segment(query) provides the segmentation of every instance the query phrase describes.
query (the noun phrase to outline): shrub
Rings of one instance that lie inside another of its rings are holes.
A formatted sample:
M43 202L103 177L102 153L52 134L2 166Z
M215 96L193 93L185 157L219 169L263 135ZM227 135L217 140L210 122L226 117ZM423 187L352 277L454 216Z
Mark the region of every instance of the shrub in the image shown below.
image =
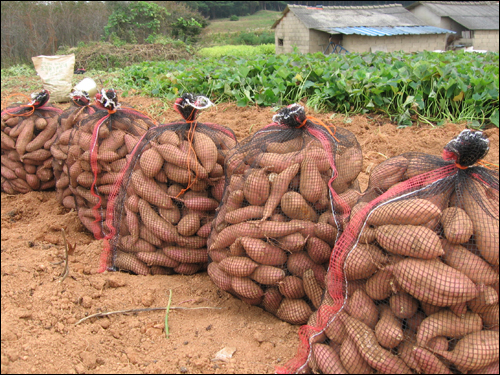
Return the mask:
M231 21L238 21L239 19L239 17L235 15L231 15L229 19Z

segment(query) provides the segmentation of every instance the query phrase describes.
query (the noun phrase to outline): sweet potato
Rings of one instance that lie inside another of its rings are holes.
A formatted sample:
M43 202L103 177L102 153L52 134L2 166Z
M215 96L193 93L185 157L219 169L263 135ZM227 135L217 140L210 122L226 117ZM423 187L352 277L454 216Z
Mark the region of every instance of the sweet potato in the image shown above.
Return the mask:
M299 151L303 148L304 144L304 139L301 137L296 137L287 141L279 142L271 142L267 145L266 152L271 153L284 154Z
M265 265L260 265L248 276L253 280L261 284L268 285L276 285L285 278L285 270L276 267Z
M303 284L305 293L312 303L317 310L321 303L322 296L323 294L323 290L317 280L312 269L307 269L303 274Z
M318 264L322 264L329 261L332 250L331 246L325 242L318 238L314 237L310 237L307 241L306 250L308 254L313 261Z
M22 122L22 129L17 138L16 143L16 147L15 145L16 150L20 156L24 155L26 150L26 146L30 143L33 137L35 123L33 118L28 118ZM14 137L11 131L10 137Z
M345 340L348 336L343 323L340 318L341 315L345 315L345 311L340 311L335 318L331 320L325 328L325 333L328 338L333 342L341 346ZM327 294L325 292L325 297Z
M153 252L138 252L134 254L139 260L143 261L146 265L151 266L155 265L164 267L173 268L177 267L179 264L179 262L173 260L167 256L161 251L157 251Z
M1 149L4 150L14 150L15 148L15 141L8 135L2 131L1 132Z
M327 223L316 223L314 226L314 236L324 241L333 247L336 241L338 233L337 229L331 225Z
M193 235L199 230L200 226L200 218L198 214L187 214L181 218L177 225L177 229L179 234L183 236L191 236Z
M245 250L248 256L256 262L260 264L272 266L279 266L283 264L287 261L287 257L285 252L279 248L257 238L245 237L241 238L241 243Z
M378 314L378 310L375 304L362 289L357 289L347 301L346 308L346 312L351 316L362 322L372 329L374 329L379 318Z
M138 170L133 171L131 175L132 184L137 195L138 195L150 203L156 206L168 209L172 207L172 201L170 197L165 193L153 179L147 177L143 174L141 170L137 169Z
M471 311L478 313L482 313L486 311L490 305L498 304L499 300L498 292L492 287L488 286L482 286L478 297L474 299L467 302L467 304Z
M330 346L325 344L316 343L312 345L312 353L319 370L324 374L348 374L347 370L343 367L338 353Z
M281 198L281 209L286 215L292 219L311 221L315 222L318 218L318 216L314 210L304 199L298 192L290 191L283 194Z
M289 272L293 275L302 278L304 273L308 269L312 269L315 275L316 279L323 289L325 285L324 280L326 273L326 271L324 267L313 262L311 258L304 252L297 252L289 255L287 265Z
M280 293L286 298L293 299L298 299L304 297L305 293L302 279L295 276L286 276L278 285Z
M212 198L204 197L192 197L194 198L185 199L184 202L185 207L192 210L201 211L213 211L219 206L219 202Z
M350 251L344 265L344 271L347 280L355 280L368 278L374 274L377 270L387 263L387 258L378 246L371 244L359 244Z
M350 337L346 337L343 341L340 348L340 359L344 367L349 374L372 374L373 370L364 359L360 354L356 346L353 341Z
M231 289L231 276L222 271L216 262L208 263L207 272L210 278L221 290L228 291Z
M118 251L114 263L115 267L119 269L129 270L139 275L149 275L150 271L146 264L135 257L135 255Z
M301 251L304 247L307 241L302 234L298 233L293 233L286 236L277 239L277 245L282 249L291 252L296 252Z
M250 259L246 257L227 257L220 262L218 266L223 271L228 274L232 276L243 277L250 276L256 269L259 265Z
M446 264L463 273L464 274L477 284L491 285L498 281L498 275L487 262L477 255L460 245L452 244L445 240L441 240L442 246L445 252L443 259Z
M409 164L409 160L402 156L397 156L392 158L391 158L374 168L370 174L370 179L369 184L370 188L377 189L384 191L388 189L397 183L403 180L403 176L405 173Z
M217 250L212 250L208 251L208 253L210 261L215 262L218 264L219 263L224 259L232 255L230 253L227 249L219 249Z
M170 258L181 263L204 263L208 262L208 254L206 249L198 249L186 248L174 246L167 246L162 249L165 254Z
M365 290L369 297L375 300L382 300L388 298L393 292L393 276L391 272L386 270L380 270L377 272L366 281Z
M179 236L175 227L169 222L160 217L151 207L147 201L141 199L138 204L139 211L141 216L141 220L144 224L154 235L167 242L175 242Z
M204 167L196 160L194 153L186 153L182 152L179 148L174 146L170 144L162 144L164 145L154 146L154 147L161 155L167 163L171 163L181 168L192 170L199 179L206 179L208 176L208 174Z
M390 307L386 305L380 305L380 318L375 327L375 334L380 345L388 349L393 349L397 346L403 341L404 337L402 326L401 322L399 321L393 313Z
M451 370L438 358L434 354L427 350L416 346L413 350L413 354L415 359L418 364L421 371L426 374L452 374Z
M360 354L370 366L382 373L388 373L409 374L412 372L409 368L399 357L384 349L378 344L375 334L366 324L354 318L347 315L340 315L341 318L345 325L345 330L356 346Z
M351 147L346 149L338 148L335 157L335 164L338 174L337 178L333 182L331 186L338 194L344 193L351 184L357 177L361 171L363 162L363 159L361 149L357 147Z
M202 265L198 263L181 263L181 264L173 269L175 273L186 275L191 275L199 271L202 267Z
M245 236L253 238L280 237L296 232L304 227L300 221L281 222L252 222L240 223L224 228L217 236L210 248L224 248L229 246L239 237L243 237Z
M302 299L292 299L284 298L281 302L280 306L277 311L276 314L277 317L289 323L298 325L306 323L312 313L312 311L308 304Z
M435 351L435 352L455 365L459 371L466 372L466 371L475 370L488 365L499 360L499 332L482 330L484 331L473 332L467 335L458 342L452 351Z
M266 173L266 167L261 169L254 169L246 178L244 183L243 190L245 198L251 205L256 206L261 206L268 200L270 192L271 187L270 182Z
M163 130L161 134L157 139L160 144L165 144L167 143L172 145L177 146L181 143L180 142L178 135L173 131L169 130Z
M490 199L485 192L485 188L477 181L471 179L467 188L463 189L463 199L464 209L471 220L473 224L475 241L482 257L492 265L499 265L499 226L498 199ZM481 205L477 203L477 200L482 201ZM483 210L483 207L487 208L489 212Z
M157 175L160 170L162 169L164 161L163 157L154 148L150 148L142 153L139 160L140 166L144 175L151 178Z
M440 221L442 225L445 236L449 243L455 244L459 244L467 242L473 233L473 226L472 222L465 211L457 207L450 207L442 210L442 215Z
M241 296L245 298L252 299L256 299L262 297L264 293L260 287L250 279L247 277L237 277L233 276L231 282L232 289Z
M277 312L283 298L278 289L278 288L274 287L271 287L267 288L263 296L262 305L265 310L275 315L276 315Z
M425 348L432 338L440 336L445 336L453 338L459 338L465 335L482 330L483 326L482 321L479 315L468 311L463 318L457 317L455 314L448 310L442 310L425 318L418 328L417 335L417 344Z
M393 273L399 285L410 294L419 300L437 306L447 306L468 301L478 296L478 291L475 284L466 276L462 273L442 263L438 260L426 260L408 258L388 267Z
M441 211L437 206L427 200L415 198L417 199L405 200L401 200L382 204L372 211L367 219L367 225L372 225L376 226L383 225L419 225L424 224L433 219L440 217Z
M310 157L306 156L301 162L300 173L300 184L299 189L300 193L306 201L312 203L316 203L321 197L327 193L327 187L325 183L322 179L319 171L316 164Z
M397 317L401 319L408 319L414 316L417 311L418 307L418 301L410 295L404 292L400 291L390 297L389 303L393 314Z
M297 164L293 164L282 172L276 177L272 183L271 190L269 197L265 204L264 208L264 212L262 220L265 220L271 216L273 212L280 202L283 195L287 192L289 183L298 172L299 170L300 164L296 163Z
M394 254L412 257L422 259L433 259L444 254L439 238L435 232L423 226L405 225L383 225L376 228L376 240L385 250Z
M247 207L240 208L230 212L226 213L225 217L225 221L231 224L235 224L249 220L254 219L259 219L263 216L264 207L260 206L245 206Z

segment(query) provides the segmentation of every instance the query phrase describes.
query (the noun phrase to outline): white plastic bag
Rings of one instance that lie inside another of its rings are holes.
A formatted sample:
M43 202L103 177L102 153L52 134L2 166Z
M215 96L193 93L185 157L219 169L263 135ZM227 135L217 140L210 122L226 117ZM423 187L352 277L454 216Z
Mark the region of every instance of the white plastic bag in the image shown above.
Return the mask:
M70 94L72 87L72 79L74 71L75 59L74 53L69 55L45 56L43 55L32 57L35 69L42 80L43 88L50 92L50 98L52 102L66 102L70 100Z

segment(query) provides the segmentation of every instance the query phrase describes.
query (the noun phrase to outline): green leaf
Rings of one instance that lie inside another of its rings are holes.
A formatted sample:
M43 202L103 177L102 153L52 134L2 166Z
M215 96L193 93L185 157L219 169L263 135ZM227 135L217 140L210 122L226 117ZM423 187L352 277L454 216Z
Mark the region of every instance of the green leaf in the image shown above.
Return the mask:
M490 121L497 127L499 127L499 110L497 109L495 109L493 113L490 117Z

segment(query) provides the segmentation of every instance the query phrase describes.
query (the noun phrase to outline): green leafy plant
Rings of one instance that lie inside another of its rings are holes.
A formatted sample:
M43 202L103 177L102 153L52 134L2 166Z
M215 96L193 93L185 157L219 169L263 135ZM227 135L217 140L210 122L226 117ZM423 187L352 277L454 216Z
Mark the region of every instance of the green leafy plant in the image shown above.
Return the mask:
M142 1L132 2L123 7L117 7L108 19L108 23L105 27L105 38L110 38L114 35L125 42L132 43L143 43L146 38L151 34L157 33L161 30L162 24L170 14L165 8L154 3Z
M239 19L239 17L235 15L231 15L229 19L231 21L238 21Z

